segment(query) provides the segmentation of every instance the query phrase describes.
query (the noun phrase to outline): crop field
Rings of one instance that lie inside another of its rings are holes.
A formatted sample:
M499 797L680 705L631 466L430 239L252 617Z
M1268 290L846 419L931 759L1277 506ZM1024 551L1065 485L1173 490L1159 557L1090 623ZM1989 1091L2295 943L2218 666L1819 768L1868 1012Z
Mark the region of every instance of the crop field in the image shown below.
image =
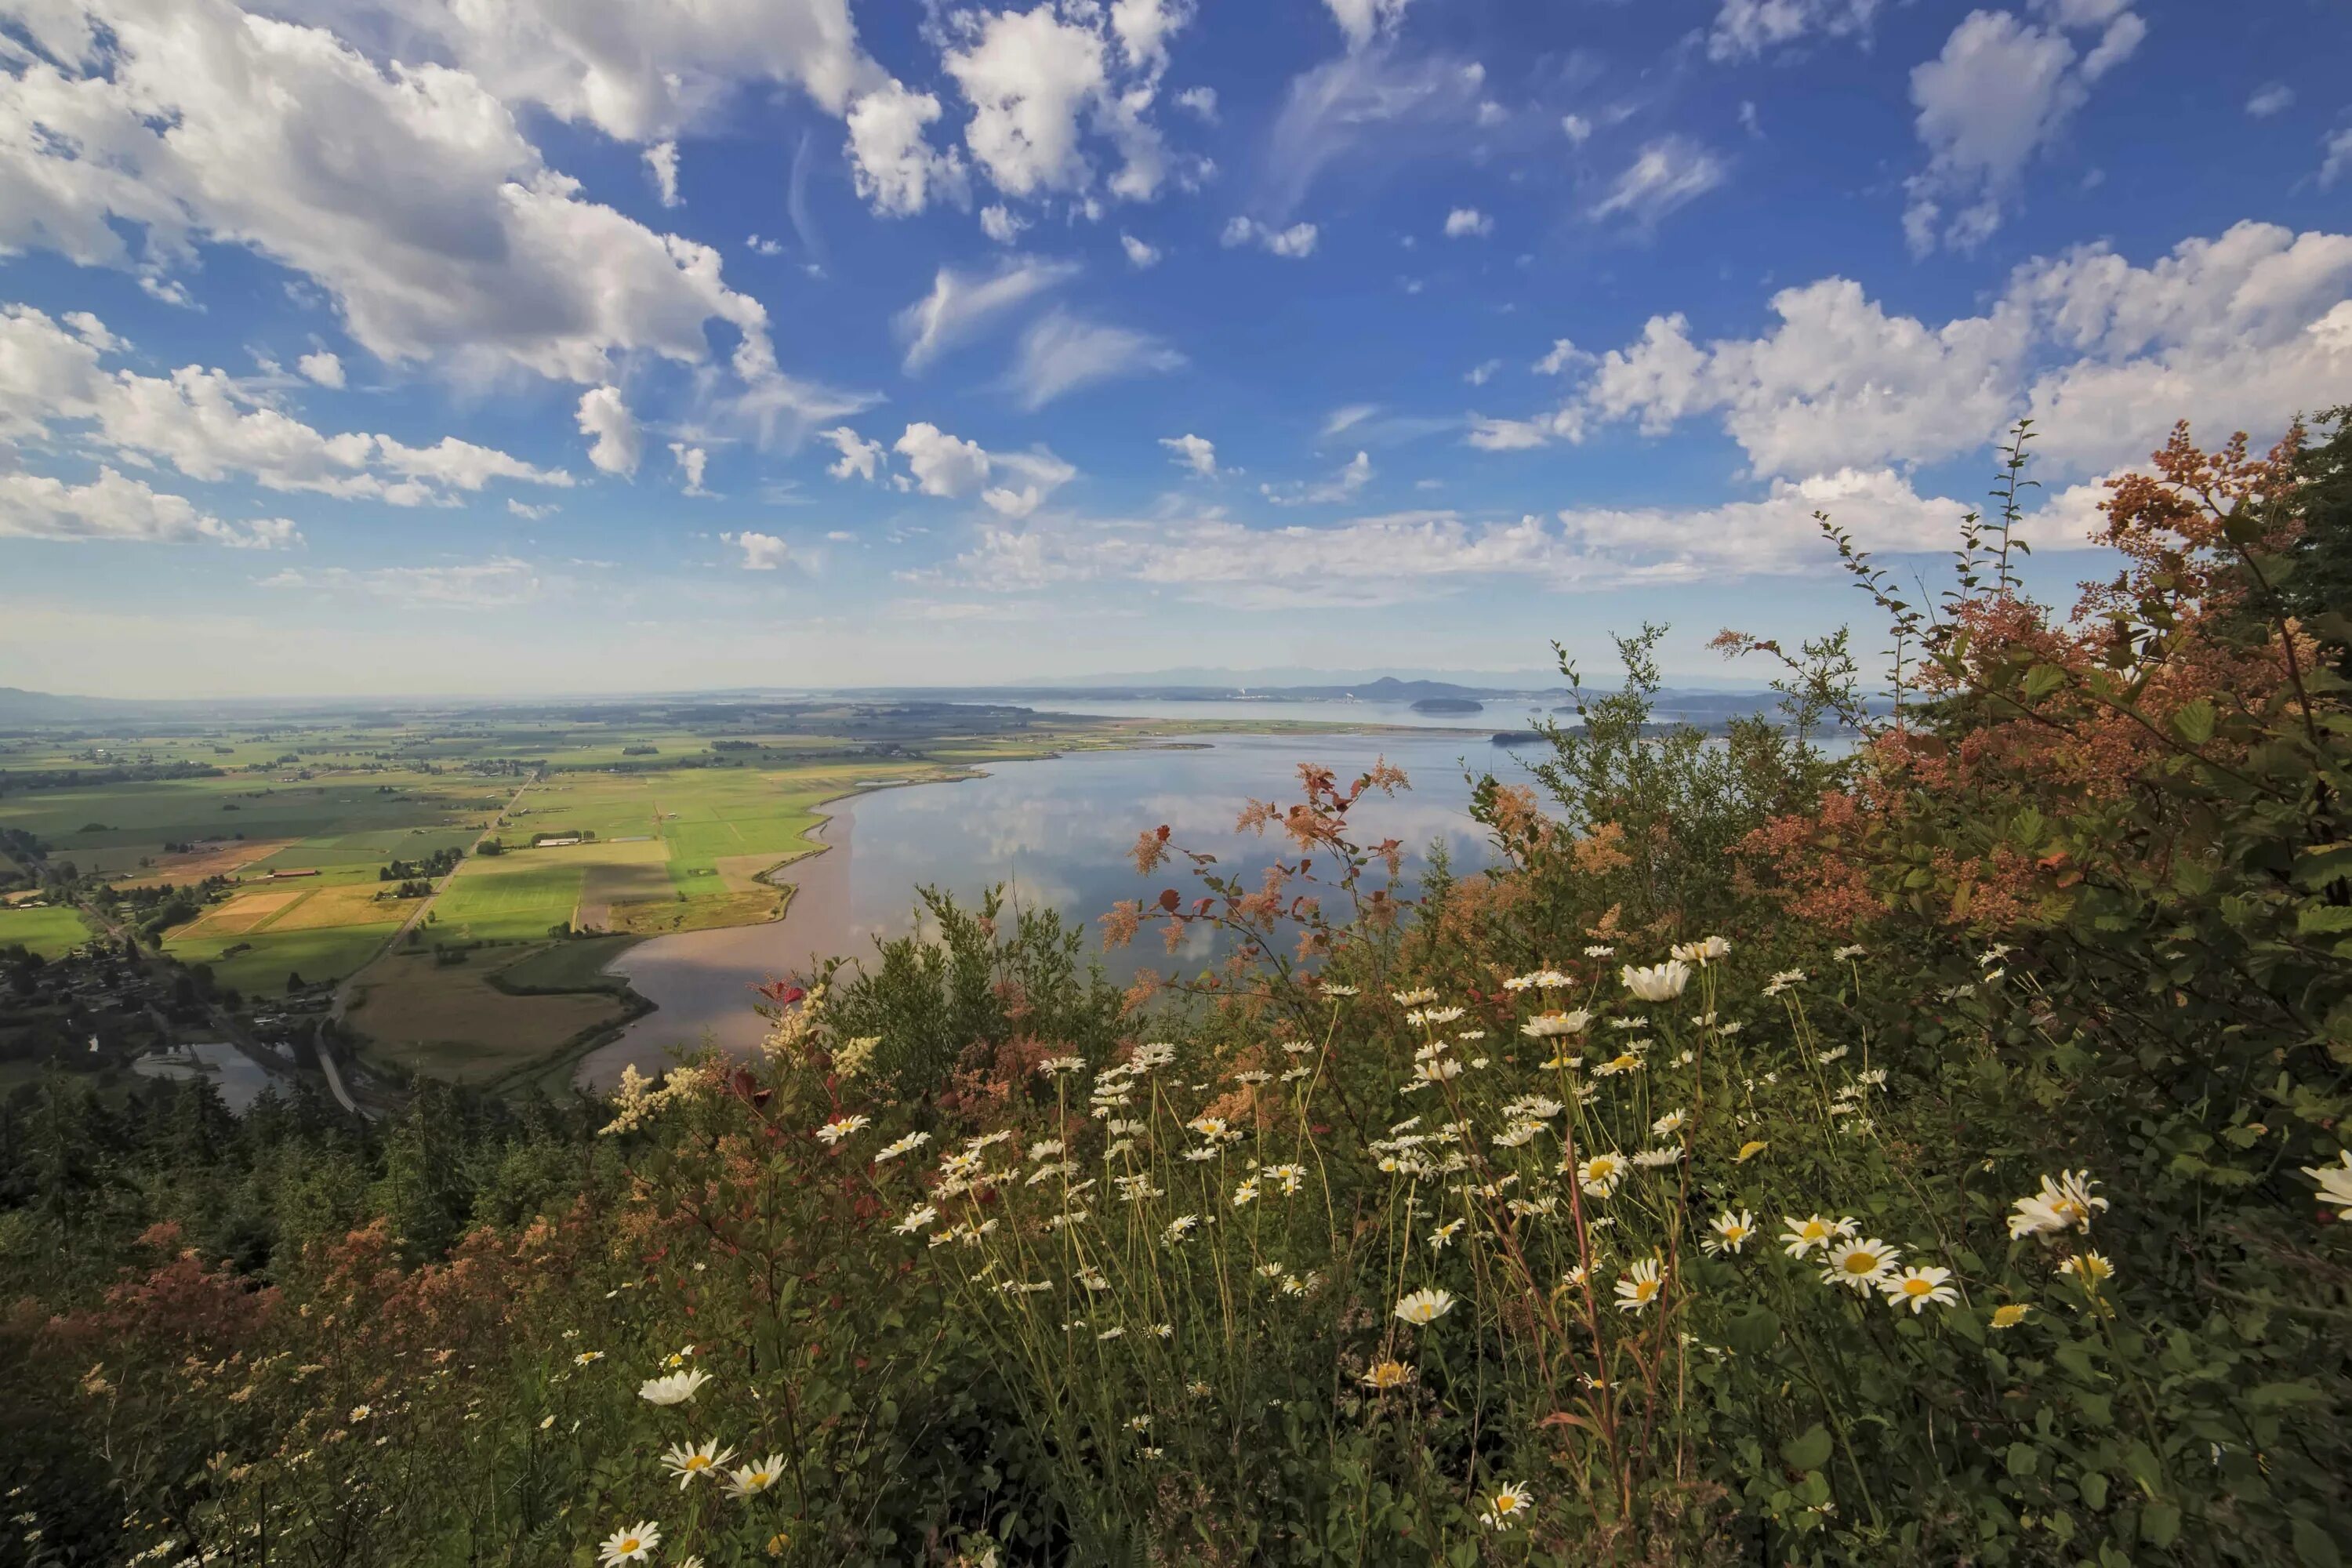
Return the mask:
M472 1085L491 1082L549 1057L579 1037L625 1016L625 1004L614 994L585 989L563 993L512 994L492 982L499 961L480 953L463 964L443 965L427 954L389 953L364 971L358 979L350 1022L370 1039L369 1055L402 1071L418 1071Z
M58 957L88 941L91 932L79 913L70 908L0 908L0 948L21 945L47 959Z

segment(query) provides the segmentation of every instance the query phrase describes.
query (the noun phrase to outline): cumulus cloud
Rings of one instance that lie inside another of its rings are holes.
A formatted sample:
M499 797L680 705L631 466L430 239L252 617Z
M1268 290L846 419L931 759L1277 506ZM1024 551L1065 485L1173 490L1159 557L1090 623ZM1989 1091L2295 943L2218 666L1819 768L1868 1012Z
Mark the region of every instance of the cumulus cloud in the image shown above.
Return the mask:
M243 476L268 489L415 505L445 501L452 490L477 491L493 480L569 487L570 474L539 468L502 451L446 437L431 447L412 447L391 437L361 432L325 434L287 413L222 371L190 364L162 377L104 368L101 359L129 347L86 311L63 323L29 306L0 306L0 438L73 438L86 448L145 467L165 462L190 478L210 483ZM341 384L341 365L330 353L301 360L303 373L324 384Z
M1281 486L1260 484L1260 494L1276 505L1332 504L1350 500L1372 479L1374 470L1368 453L1360 450L1328 479L1310 484Z
M1087 192L1097 174L1085 146L1089 123L1115 145L1121 162L1107 182L1112 195L1129 200L1150 200L1166 178L1171 162L1151 115L1160 74L1168 63L1168 40L1192 19L1192 6L1175 0L1118 0L1108 9L1094 5L958 13L948 25L957 42L943 52L941 65L973 110L963 137L974 164L999 191L1018 198ZM1197 167L1187 163L1185 177L1192 180Z
M1622 216L1645 228L1723 183L1726 172L1720 160L1702 144L1675 134L1646 144L1589 213L1597 220Z
M967 274L944 267L938 270L930 293L900 312L895 320L896 331L907 345L903 367L909 374L920 372L941 354L975 337L1005 313L1078 274L1077 263L1012 257L988 275Z
M1181 437L1160 438L1159 444L1171 451L1174 461L1202 478L1215 478L1219 471L1213 444L1205 438L1189 433Z
M787 563L790 553L786 542L776 536L758 531L721 532L721 542L736 547L740 552L740 565L746 571L774 571Z
M2144 459L2178 416L2215 436L2235 429L2274 433L2297 413L2328 405L2352 378L2352 236L2242 222L2215 238L2190 238L2143 267L2100 245L2023 263L1984 312L1934 324L1888 311L1853 280L1832 278L1780 291L1770 301L1779 324L1759 337L1696 343L1679 314L1652 318L1637 342L1602 355L1566 415L1598 421L1630 420L1656 434L1690 416L1717 416L1759 472L1802 476L1844 466L1934 460L1976 450L2021 413L2036 419L2036 452L2063 473L2095 473Z
M2352 127L2335 132L2324 141L2324 160L2318 174L2318 182L2322 187L2331 186L2348 171L2352 171Z
M1794 44L1812 35L1832 37L1867 34L1880 0L1724 0L1707 36L1708 58L1719 62L1752 58L1769 50Z
M278 518L234 524L203 512L184 498L154 490L144 480L125 477L110 467L100 467L97 479L82 486L26 472L0 472L0 536L62 541L166 543L203 543L246 549L286 548L301 542L300 534L292 521Z
M1973 11L1953 29L1937 58L1916 67L1909 82L1918 136L1930 155L1927 166L1906 182L1906 236L1914 254L1927 254L1939 245L1968 251L1996 232L2032 157L2055 141L2089 97L2089 87L2135 51L2147 29L2139 17L2113 0L2064 0L2045 7L2051 25L2038 26L2007 11ZM2088 53L2079 55L2067 29L2101 28Z
M1492 217L1474 207L1457 207L1450 211L1444 225L1445 237L1484 237L1492 235L1494 225Z
M633 476L642 459L643 437L641 427L616 388L607 386L593 388L581 397L576 416L579 428L592 442L589 453L590 461L600 470L625 477Z
M1827 511L1870 550L1915 552L1945 548L1965 508L1956 500L1921 497L1894 471L1871 468L1769 485L1761 498L1693 509L1573 508L1509 519L1475 520L1446 509L1350 519L1325 526L1258 527L1218 512L1172 519L1066 520L1018 531L989 527L955 564L955 574L970 587L1028 593L1075 581L1132 581L1176 589L1197 600L1237 608L1299 605L1380 605L1475 589L1502 578L1579 589L1819 571L1822 548L1813 512Z
M430 360L492 374L512 365L554 379L593 384L610 379L614 354L638 353L699 364L710 358L709 322L734 332L734 366L770 415L840 405L845 397L793 381L776 370L763 307L725 285L715 249L653 230L581 195L578 183L547 166L499 97L468 71L434 64L382 68L328 30L248 16L226 0L58 0L55 9L80 26L79 47L0 75L0 248L47 248L80 264L130 268L167 295L201 241L247 247L306 276L331 298L352 339L390 363Z
M818 433L820 437L831 443L839 454L838 460L828 466L827 472L835 479L845 480L855 476L869 482L877 480L884 464L884 447L878 440L866 441L851 427L844 426Z
M798 88L831 114L841 114L853 93L876 86L886 75L859 48L846 0L728 0L698 5L649 4L642 0L501 0L491 5L459 0L402 0L393 7L403 26L437 40L459 65L507 101L533 101L566 121L586 122L624 142L654 141L718 119L743 83L765 81ZM320 0L299 0L289 9L331 15L343 8Z
M980 218L982 232L988 238L1000 244L1010 244L1029 226L1028 221L1013 214L1011 209L1001 204L993 204L982 208Z
M1007 381L1024 408L1033 412L1069 392L1107 380L1173 371L1187 363L1183 355L1150 335L1130 329L1087 321L1056 309L1032 324L1024 334Z
M1237 216L1229 220L1220 237L1221 245L1229 248L1255 244L1278 257L1301 260L1313 253L1319 235L1316 225L1303 221L1279 229L1246 216Z
M681 442L670 442L669 449L683 482L682 490L687 496L706 497L711 493L705 487L704 481L709 455L704 448Z
M1205 86L1196 86L1175 94L1174 101L1206 122L1213 124L1219 120L1218 96L1214 89Z
M1591 121L1585 116L1574 113L1564 114L1560 122L1562 130L1572 145L1581 146L1592 134L1593 128Z
M675 141L665 141L646 149L642 156L655 183L660 204L666 207L676 207L681 205L678 188L678 149Z
M924 494L954 500L977 495L992 511L1009 518L1026 517L1076 475L1076 468L1042 447L1024 452L990 453L977 442L959 438L925 421L908 426L894 448L906 458L916 489Z
M300 356L297 363L298 371L307 379L321 386L341 389L346 384L345 371L338 356L331 352L320 351Z
M905 216L922 211L935 195L961 204L969 190L961 156L951 150L936 151L927 142L927 128L940 118L943 110L936 96L913 90L894 79L858 98L848 110L846 153L852 166L854 188L880 216Z
M1139 270L1147 269L1157 265L1163 256L1160 249L1130 235L1122 233L1119 237L1122 248L1130 265Z
M1465 382L1474 386L1482 386L1502 369L1503 361L1497 359L1489 359L1474 367L1464 374Z

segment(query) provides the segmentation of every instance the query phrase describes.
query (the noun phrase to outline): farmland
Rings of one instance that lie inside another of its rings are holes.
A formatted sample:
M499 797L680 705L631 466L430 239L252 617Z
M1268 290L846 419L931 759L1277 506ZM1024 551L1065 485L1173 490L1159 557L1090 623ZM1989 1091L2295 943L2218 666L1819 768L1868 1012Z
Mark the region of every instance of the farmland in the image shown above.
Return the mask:
M415 1070L478 1084L514 1082L643 1005L596 969L634 939L763 921L780 917L792 893L768 875L804 853L824 802L880 784L955 777L990 761L1128 742L1181 726L1065 718L1002 707L835 702L791 704L633 704L317 715L299 721L156 725L154 733L26 731L0 737L0 889L67 874L104 925L128 920L239 1006L299 988L338 988L348 1043L362 1063L395 1078ZM61 952L89 934L72 908L0 911L0 941Z

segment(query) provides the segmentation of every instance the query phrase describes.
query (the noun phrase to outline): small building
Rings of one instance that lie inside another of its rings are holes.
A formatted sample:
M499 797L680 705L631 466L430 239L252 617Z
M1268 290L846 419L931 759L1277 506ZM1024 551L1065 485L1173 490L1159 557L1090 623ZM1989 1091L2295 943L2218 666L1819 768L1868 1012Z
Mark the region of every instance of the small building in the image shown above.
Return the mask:
M320 873L317 868L304 868L273 869L268 874L269 879L285 879L318 877Z
M536 839L533 847L555 847L578 846L583 840L576 837L566 837Z

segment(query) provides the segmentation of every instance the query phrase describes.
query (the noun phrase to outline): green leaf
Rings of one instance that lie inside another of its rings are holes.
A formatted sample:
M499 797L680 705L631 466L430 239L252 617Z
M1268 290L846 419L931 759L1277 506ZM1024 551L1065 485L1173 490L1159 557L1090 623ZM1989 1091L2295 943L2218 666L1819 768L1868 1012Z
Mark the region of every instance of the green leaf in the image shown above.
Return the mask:
M1782 1445L1781 1455L1791 1468L1801 1470L1816 1470L1826 1463L1832 1450L1832 1440L1825 1426L1817 1424L1804 1433Z
M2298 1560L2308 1568L2340 1568L2341 1557L2336 1543L2323 1529L2309 1521L2298 1518L2291 1523L2294 1546Z
M2303 852L2297 858L2293 873L2294 880L2302 887L2315 889L2336 880L2352 877L2352 843L2336 842L2316 847Z
M2063 671L2056 667L2046 664L2036 664L2028 670L2023 683L2025 694L2029 700L2037 701L2059 689L2064 679Z
M2021 1442L2010 1445L2006 1456L2006 1468L2010 1476L2021 1478L2032 1475L2038 1468L2040 1456L2038 1449L2029 1443Z
M1770 1350L1780 1337L1781 1323L1778 1315L1769 1309L1759 1305L1751 1307L1733 1316L1725 1326L1725 1340L1729 1348L1744 1355L1760 1355Z
M2142 1507L2138 1527L2141 1539L2150 1545L2160 1550L2168 1548L2178 1539L2180 1523L2180 1510L2177 1505L2158 1500L2152 1500Z
M2352 931L2352 906L2319 905L2305 905L2298 914L2297 934L2305 936L2340 933Z
M2294 1405L2324 1402L2329 1396L2318 1387L2307 1384L2273 1383L2258 1385L2248 1391L2244 1397L2249 1409L2260 1412L2269 1412Z
M2107 1478L2100 1472L2087 1471L2081 1476L2078 1485L2085 1505L2095 1510L2103 1510L2108 1500L2109 1484Z
M2183 706L2172 717L2172 727L2180 737L2193 746L2202 746L2212 738L2216 721L2216 710L2210 700L2200 698Z

